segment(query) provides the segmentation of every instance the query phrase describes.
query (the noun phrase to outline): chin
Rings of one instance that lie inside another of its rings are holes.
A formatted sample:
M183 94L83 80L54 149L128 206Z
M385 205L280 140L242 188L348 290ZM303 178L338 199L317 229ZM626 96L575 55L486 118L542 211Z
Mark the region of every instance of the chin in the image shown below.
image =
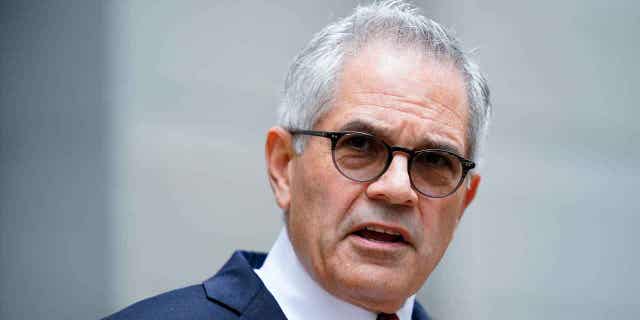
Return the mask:
M401 308L405 300L416 292L420 286L415 287L415 283L423 283L419 280L411 280L410 272L372 264L360 264L348 266L342 265L337 267L341 269L335 271L335 290L333 294L344 300L374 312L381 312L392 313Z

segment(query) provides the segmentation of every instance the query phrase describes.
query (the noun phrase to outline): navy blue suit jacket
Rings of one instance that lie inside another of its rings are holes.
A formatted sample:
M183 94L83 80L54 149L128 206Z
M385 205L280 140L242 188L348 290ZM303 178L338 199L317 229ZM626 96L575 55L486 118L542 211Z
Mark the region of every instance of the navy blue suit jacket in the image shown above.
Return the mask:
M233 320L238 319L287 319L276 301L253 270L262 266L267 254L242 251L236 251L217 274L200 284L168 292L136 303L104 319L109 320L140 319L158 320L199 319ZM429 320L428 315L416 300L412 315L412 320Z

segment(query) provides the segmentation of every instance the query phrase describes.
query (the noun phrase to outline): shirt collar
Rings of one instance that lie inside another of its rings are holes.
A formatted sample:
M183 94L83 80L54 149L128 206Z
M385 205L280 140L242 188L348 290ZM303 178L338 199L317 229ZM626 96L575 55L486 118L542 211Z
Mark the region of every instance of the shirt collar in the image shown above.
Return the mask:
M298 260L287 234L286 228L283 228L261 268L255 271L269 291L274 297L288 319L293 320L316 320L337 319L376 320L377 314L357 306L350 304L331 295L312 279ZM400 320L411 320L415 295L411 295L396 313Z

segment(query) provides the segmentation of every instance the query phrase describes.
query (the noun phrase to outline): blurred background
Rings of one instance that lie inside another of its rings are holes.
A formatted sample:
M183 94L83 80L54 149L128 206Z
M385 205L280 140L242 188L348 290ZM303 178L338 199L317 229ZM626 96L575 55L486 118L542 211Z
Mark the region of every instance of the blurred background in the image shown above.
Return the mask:
M266 130L275 123L275 112L288 63L313 35L329 22L347 15L359 1L5 1L0 2L0 319L98 319L148 296L202 281L215 273L235 249L268 250L282 226L281 215L272 197L264 169L263 148ZM446 256L417 297L437 319L640 319L639 235L640 203L633 199L640 185L640 144L638 75L640 71L640 3L633 1L534 1L480 0L476 1L415 1L426 15L454 29L469 49L477 48L476 58L490 80L495 111L482 173L484 177L476 202L470 207Z

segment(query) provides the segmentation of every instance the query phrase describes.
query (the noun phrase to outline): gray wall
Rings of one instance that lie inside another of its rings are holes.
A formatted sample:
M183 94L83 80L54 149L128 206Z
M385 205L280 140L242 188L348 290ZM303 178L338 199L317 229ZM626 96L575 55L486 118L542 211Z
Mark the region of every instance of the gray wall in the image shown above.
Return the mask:
M111 183L113 179L110 133L113 125L110 114L107 77L107 24L104 5L97 2L42 3L35 1L5 2L0 3L0 268L0 319L65 319L96 318L98 314L111 311L115 300L110 294L113 282L110 272L108 250L110 243L112 218Z
M236 248L268 250L282 224L264 173L263 154L264 133L275 121L275 110L286 66L299 49L326 23L347 14L357 1L257 1L137 2L1 2L0 7L0 135L0 319L75 319L98 318L150 295L201 281L215 272ZM481 67L488 73L494 95L495 113L479 196L467 213L446 256L418 297L438 319L634 319L640 316L637 248L640 205L632 199L640 172L640 129L631 121L640 115L637 105L640 44L634 35L640 28L639 4L629 1L530 1L418 1L426 14L454 28L468 47L477 47Z

